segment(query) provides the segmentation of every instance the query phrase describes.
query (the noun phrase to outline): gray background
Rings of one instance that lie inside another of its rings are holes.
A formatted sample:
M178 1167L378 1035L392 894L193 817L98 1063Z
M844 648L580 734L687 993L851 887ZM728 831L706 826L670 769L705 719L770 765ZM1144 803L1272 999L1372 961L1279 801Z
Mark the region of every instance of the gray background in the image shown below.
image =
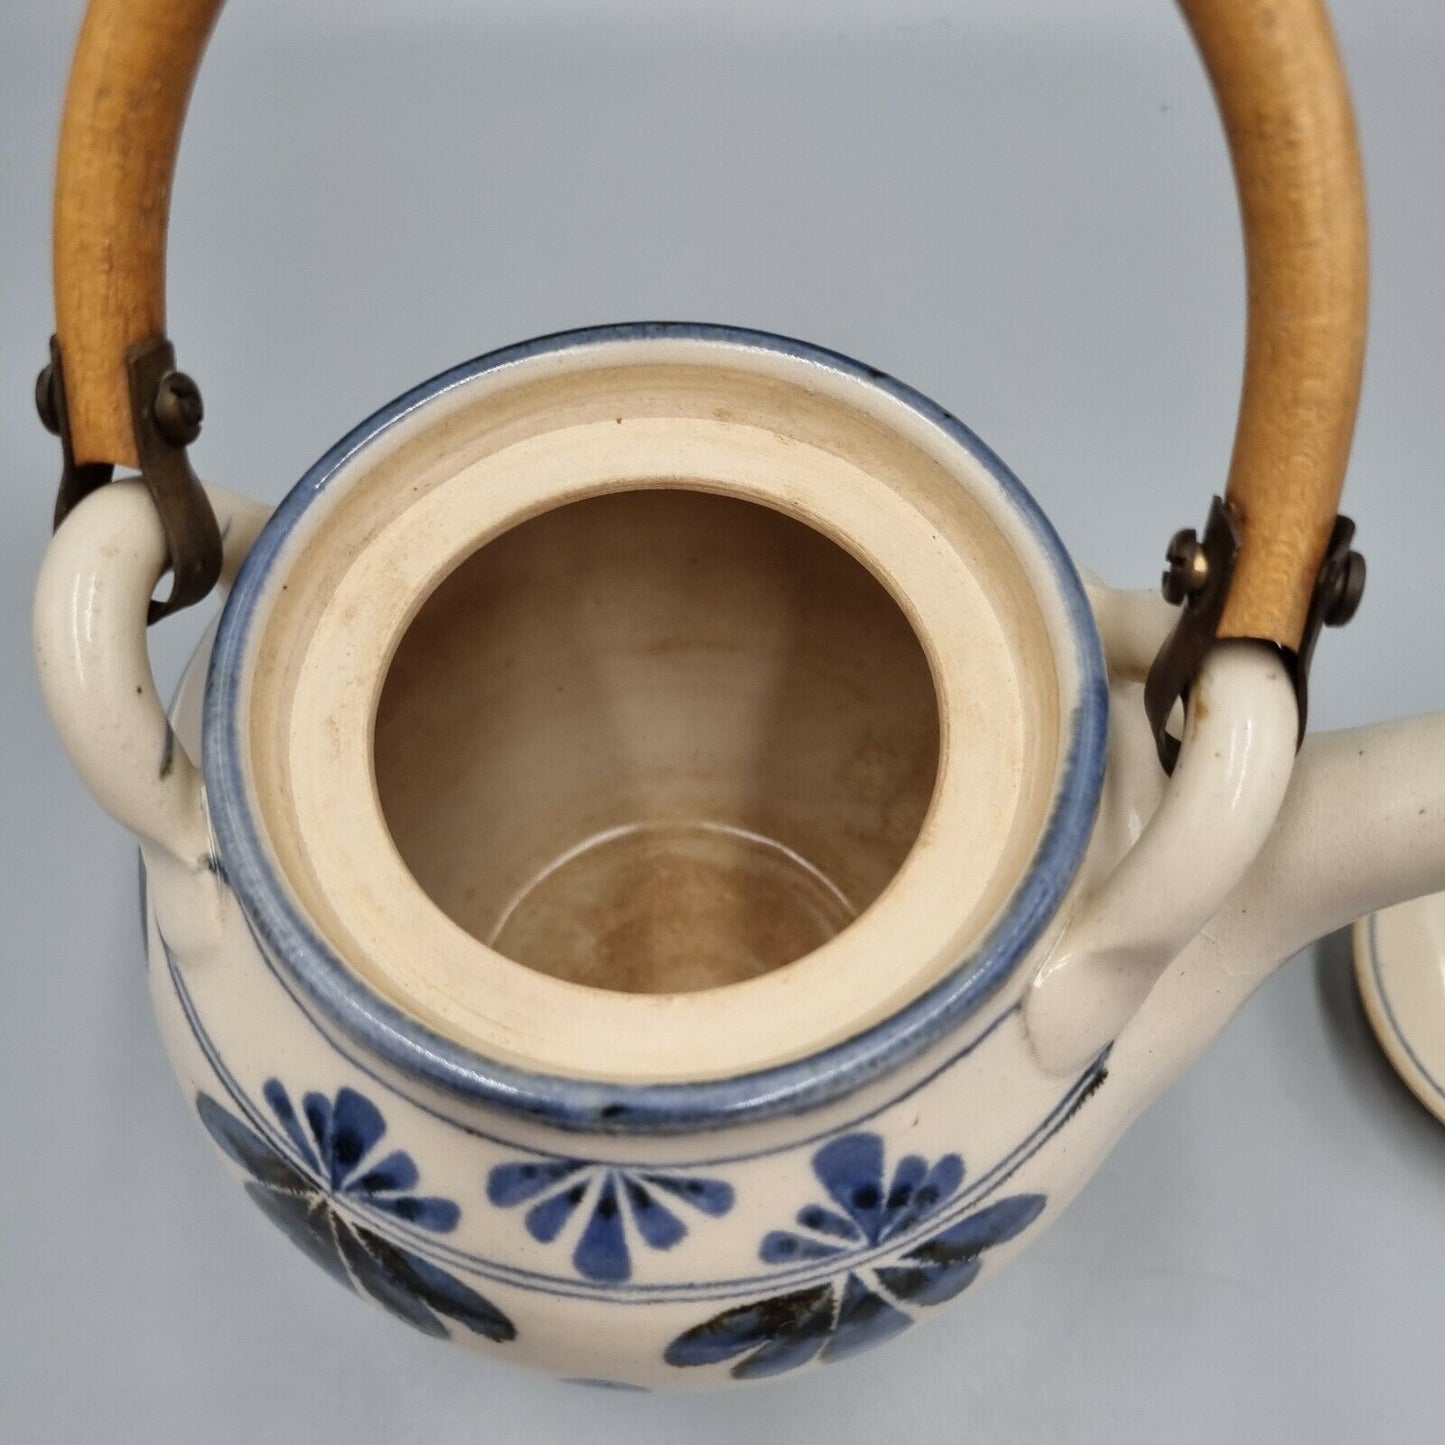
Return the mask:
M1020 472L1082 561L1118 583L1150 582L1170 531L1200 521L1228 460L1242 336L1241 261L1227 162L1203 79L1173 8L1156 0L738 0L237 2L221 23L194 105L176 191L170 331L210 402L197 462L205 475L273 500L341 433L399 391L459 359L557 327L658 315L754 324L841 348L915 383L974 426ZM78 0L3 0L0 23L0 642L5 979L0 1021L0 1437L18 1442L331 1441L1150 1441L1439 1439L1445 1306L1445 1135L1393 1080L1363 1029L1341 937L1277 975L1197 1070L1135 1128L1082 1199L1012 1271L944 1319L858 1362L755 1391L705 1398L605 1398L441 1349L341 1295L264 1224L210 1156L166 1070L140 977L133 846L82 794L45 722L28 655L29 592L45 539L59 451L34 420L28 397L49 334L48 173ZM1355 81L1372 193L1376 306L1367 383L1347 503L1374 568L1365 608L1350 630L1327 638L1316 670L1314 722L1341 726L1445 704L1438 634L1445 308L1439 276L1445 215L1445 11L1436 0L1336 0L1337 20ZM155 634L162 680L174 679L201 622L188 616Z

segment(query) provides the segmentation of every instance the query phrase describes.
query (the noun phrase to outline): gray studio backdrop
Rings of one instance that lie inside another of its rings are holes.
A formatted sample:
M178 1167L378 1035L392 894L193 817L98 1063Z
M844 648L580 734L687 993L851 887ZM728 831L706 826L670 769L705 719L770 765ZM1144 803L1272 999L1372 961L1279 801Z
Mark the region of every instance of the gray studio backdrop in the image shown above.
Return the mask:
M1150 583L1171 530L1200 521L1228 460L1242 336L1241 258L1227 161L1201 73L1173 8L1162 0L497 0L234 0L202 72L180 165L172 237L171 333L210 403L196 461L206 476L275 500L320 452L378 404L449 364L515 339L584 323L657 316L739 322L795 334L856 355L914 383L966 420L1017 469L1083 562L1114 582ZM5 959L0 1009L0 1439L18 1442L344 1442L1127 1441L1438 1439L1445 1325L1445 1137L1377 1059L1358 1012L1342 937L1296 959L1259 996L1200 1067L1135 1128L1084 1196L1024 1260L948 1316L867 1357L769 1387L707 1398L604 1397L444 1350L344 1296L274 1233L212 1158L165 1066L142 984L132 844L87 800L47 727L28 656L29 589L45 540L59 451L34 420L29 395L49 335L48 176L78 0L0 0L0 747ZM1375 307L1367 383L1348 497L1373 572L1361 616L1321 646L1312 720L1325 728L1445 705L1440 556L1445 373L1445 9L1435 0L1337 0L1336 15L1357 91L1373 204ZM201 623L187 616L154 635L163 677L173 678Z

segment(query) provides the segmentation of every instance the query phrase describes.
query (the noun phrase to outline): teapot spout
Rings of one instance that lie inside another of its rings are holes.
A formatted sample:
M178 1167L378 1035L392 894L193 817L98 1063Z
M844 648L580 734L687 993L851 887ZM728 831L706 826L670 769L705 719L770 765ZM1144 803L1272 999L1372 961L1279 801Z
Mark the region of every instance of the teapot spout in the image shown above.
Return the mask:
M1408 720L1311 736L1302 748L1274 828L1243 881L1159 981L1113 1047L1110 1071L1132 1076L1139 1101L1154 1097L1192 1062L1273 969L1316 938L1352 923L1356 918L1418 896L1445 891L1445 712Z
M1445 711L1410 719L1318 735L1306 740L1272 835L1241 887L1207 931L1217 939L1229 932L1248 939L1247 952L1260 961L1279 962L1314 940L1367 914L1415 897L1445 890Z

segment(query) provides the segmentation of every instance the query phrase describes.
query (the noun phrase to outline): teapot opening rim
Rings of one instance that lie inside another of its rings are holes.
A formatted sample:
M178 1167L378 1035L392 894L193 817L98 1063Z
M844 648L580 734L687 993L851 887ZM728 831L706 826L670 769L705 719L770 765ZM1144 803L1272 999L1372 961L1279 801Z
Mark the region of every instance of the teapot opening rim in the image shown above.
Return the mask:
M682 323L641 323L562 333L504 349L453 368L401 397L363 423L312 467L282 503L242 572L222 617L206 690L204 764L220 862L274 971L325 1030L415 1084L568 1129L643 1134L717 1128L818 1107L911 1060L993 998L1039 941L1074 879L1092 830L1102 785L1108 705L1101 645L1081 581L1046 517L1000 460L958 421L914 391L869 367L809 344L738 328ZM242 666L253 620L278 554L309 507L347 462L417 408L473 380L541 357L637 342L693 345L768 353L821 369L901 406L983 470L1032 551L1033 585L1047 592L1059 633L1071 643L1072 709L1061 720L1063 757L1040 842L990 931L940 978L894 1011L822 1050L749 1072L685 1082L611 1082L523 1068L460 1045L377 993L335 954L280 878L254 808L247 776Z

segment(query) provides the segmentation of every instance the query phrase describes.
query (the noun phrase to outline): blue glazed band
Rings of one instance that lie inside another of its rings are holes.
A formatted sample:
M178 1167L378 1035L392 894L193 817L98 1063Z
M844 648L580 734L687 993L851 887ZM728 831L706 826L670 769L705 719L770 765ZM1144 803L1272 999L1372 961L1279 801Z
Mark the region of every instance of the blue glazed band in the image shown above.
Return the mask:
M614 1134L670 1134L723 1128L820 1107L905 1064L967 1020L996 992L1037 942L1072 882L1093 831L1106 761L1108 697L1101 643L1081 581L1053 527L1023 486L996 455L956 418L894 378L824 348L754 330L690 323L636 323L559 333L488 354L439 375L375 413L319 460L282 501L247 558L222 614L209 668L204 709L203 765L220 872L239 899L273 968L301 1002L366 1054L435 1091L568 1130ZM547 354L633 341L687 341L753 349L795 358L853 379L902 403L986 469L1046 560L1073 639L1079 685L1077 707L1068 722L1066 760L1043 837L1028 869L991 932L941 980L890 1016L841 1043L796 1061L733 1078L695 1083L620 1085L528 1071L484 1057L422 1025L366 985L317 934L277 873L264 840L245 779L242 662L281 551L303 515L349 461L415 410L476 378Z

